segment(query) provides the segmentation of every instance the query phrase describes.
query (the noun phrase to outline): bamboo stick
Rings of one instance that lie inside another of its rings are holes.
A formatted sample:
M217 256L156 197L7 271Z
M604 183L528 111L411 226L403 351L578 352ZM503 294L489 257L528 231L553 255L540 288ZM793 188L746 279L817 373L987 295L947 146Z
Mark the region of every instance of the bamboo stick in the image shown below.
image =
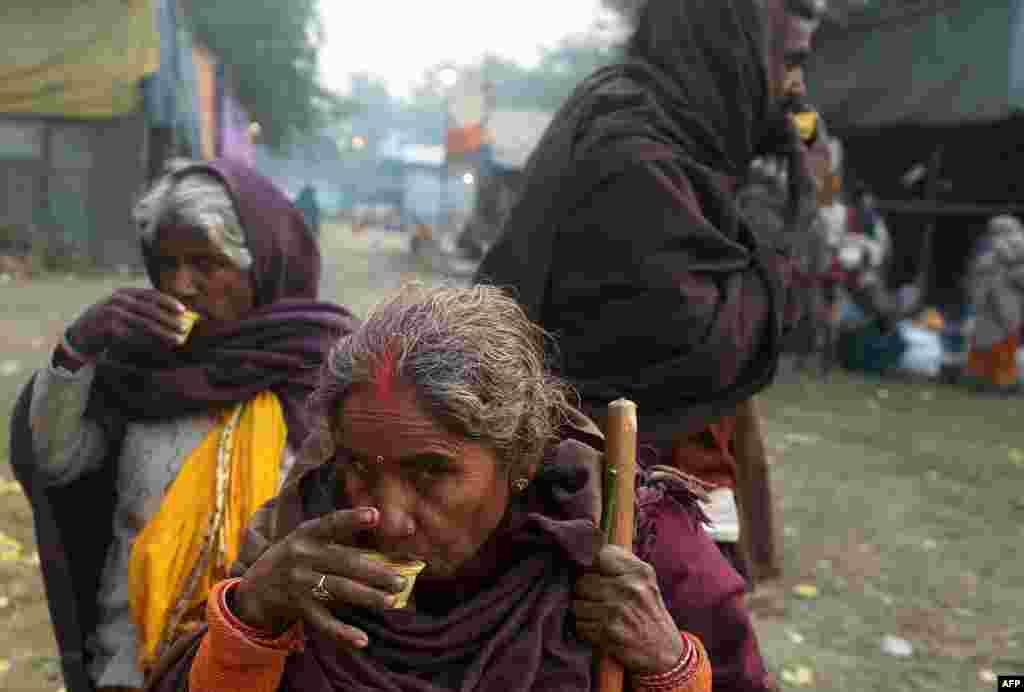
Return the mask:
M619 399L609 403L605 428L606 446L606 469L602 523L609 543L632 551L634 535L634 506L636 463L637 423L636 404L626 399ZM621 692L624 688L624 672L617 660L606 654L601 657L598 666L598 689L602 692Z

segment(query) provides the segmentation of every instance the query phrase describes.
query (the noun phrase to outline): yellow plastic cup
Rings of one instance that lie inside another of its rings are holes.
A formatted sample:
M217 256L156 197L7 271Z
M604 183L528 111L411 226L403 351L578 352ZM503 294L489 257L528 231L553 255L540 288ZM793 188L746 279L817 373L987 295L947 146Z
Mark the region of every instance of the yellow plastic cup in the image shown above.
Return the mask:
M196 323L200 318L199 314L191 310L187 310L181 314L179 319L184 329L184 340L187 340Z
M797 128L800 137L802 141L806 142L812 139L817 129L817 122L818 116L816 112L811 111L801 113L797 113L792 116Z
M406 587L394 597L393 608L400 609L407 607L411 596L416 578L426 566L425 562L419 560L406 562L396 561L381 553L370 551L364 551L363 554L370 559L382 563L395 570L398 574L406 579Z

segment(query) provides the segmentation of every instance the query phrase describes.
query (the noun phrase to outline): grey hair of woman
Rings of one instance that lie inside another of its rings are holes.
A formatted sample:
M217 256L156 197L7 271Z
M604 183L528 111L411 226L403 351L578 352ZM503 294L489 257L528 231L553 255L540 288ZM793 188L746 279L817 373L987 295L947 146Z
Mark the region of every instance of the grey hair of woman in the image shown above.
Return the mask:
M548 334L529 320L517 302L501 289L488 286L430 288L411 282L374 307L359 329L339 340L324 365L319 386L309 401L314 431L305 451L323 461L335 455L336 443L332 429L352 387L376 382L383 363L395 381L411 385L425 411L447 432L490 447L504 467L514 472L539 461L578 401L570 387L551 372L546 361Z
M246 244L245 233L228 190L215 175L198 172L178 177L178 172L197 162L180 158L169 161L163 174L135 205L133 216L144 244L150 248L156 241L157 230L168 225L174 225L198 229L204 232L210 241L241 270L248 270L254 261Z

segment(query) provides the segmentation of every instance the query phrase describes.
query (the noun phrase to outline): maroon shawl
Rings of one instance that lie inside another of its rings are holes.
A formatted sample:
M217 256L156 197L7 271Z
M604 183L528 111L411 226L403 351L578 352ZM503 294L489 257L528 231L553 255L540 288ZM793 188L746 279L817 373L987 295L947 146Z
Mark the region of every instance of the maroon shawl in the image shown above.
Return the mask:
M417 579L415 611L373 612L351 609L337 615L368 632L371 644L365 652L347 653L308 627L305 650L289 657L279 690L310 692L439 692L443 690L519 692L581 692L593 689L592 649L575 636L571 611L572 589L581 571L592 563L602 542L597 525L600 504L601 439L588 421L550 452L526 496L516 502L503 523L470 564L452 580ZM741 602L744 585L704 532L695 497L685 484L652 479L645 471L639 480L637 554L655 566L665 602L679 627L700 637L709 651L717 691L765 691L765 672L750 622ZM258 518L242 555L242 570L270 544L302 522L348 504L336 494L339 483L332 463L308 471L284 489L274 505ZM151 692L183 690L199 638L183 643L163 664Z

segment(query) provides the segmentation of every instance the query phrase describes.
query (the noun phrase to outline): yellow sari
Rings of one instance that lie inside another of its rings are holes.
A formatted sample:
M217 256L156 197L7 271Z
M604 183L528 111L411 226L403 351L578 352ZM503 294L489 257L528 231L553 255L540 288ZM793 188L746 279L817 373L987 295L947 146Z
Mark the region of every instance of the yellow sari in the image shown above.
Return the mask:
M129 562L129 592L133 618L139 630L139 667L148 670L176 637L198 625L203 619L205 601L212 585L226 577L229 566L237 558L244 527L254 511L277 493L280 482L282 454L286 443L287 430L279 398L269 391L224 413L216 425L187 459L166 493L160 507L134 541Z

